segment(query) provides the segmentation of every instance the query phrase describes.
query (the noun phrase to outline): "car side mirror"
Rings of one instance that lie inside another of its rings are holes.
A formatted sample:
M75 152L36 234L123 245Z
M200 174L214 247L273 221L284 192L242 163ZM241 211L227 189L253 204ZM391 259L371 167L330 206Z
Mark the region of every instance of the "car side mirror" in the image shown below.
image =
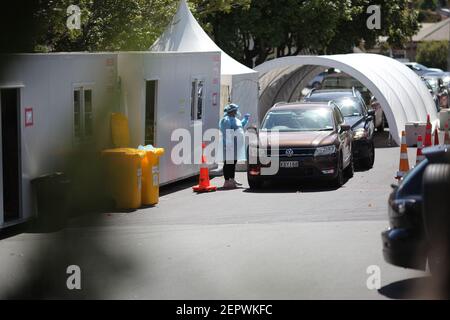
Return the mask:
M374 117L372 115L368 115L366 119L367 122L370 122L374 120Z
M351 130L351 126L347 124L342 124L341 127L341 132L346 132Z
M373 117L373 115L374 117L376 113L375 110L371 109L369 110L368 111L368 115Z

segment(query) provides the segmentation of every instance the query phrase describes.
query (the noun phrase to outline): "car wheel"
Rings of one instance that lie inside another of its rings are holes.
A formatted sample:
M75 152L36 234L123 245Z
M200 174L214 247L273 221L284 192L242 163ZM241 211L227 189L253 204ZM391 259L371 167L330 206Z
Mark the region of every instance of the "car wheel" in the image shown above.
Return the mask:
M350 163L346 169L345 170L346 177L350 179L351 178L353 178L354 174L354 162L353 157L352 155L350 162Z
M340 157L340 162L339 160L337 171L337 175L334 179L332 183L333 187L339 188L343 186L344 182L343 164L342 157Z
M368 169L374 168L373 167L375 160L375 147L373 142L372 142L369 148L369 156L361 160L361 164L363 168Z
M248 176L248 180L249 186L251 190L257 190L262 188L264 182L262 180L256 179L253 177L249 175Z
M381 123L377 128L377 132L384 132L385 128L384 118L383 117Z
M450 261L450 219L449 215L450 209L450 200L447 194L450 189L450 164L430 164L426 169L423 178L423 208L422 212L424 225L425 234L429 245L428 260L429 267L431 272L438 277L444 277L447 284L450 277L449 267Z

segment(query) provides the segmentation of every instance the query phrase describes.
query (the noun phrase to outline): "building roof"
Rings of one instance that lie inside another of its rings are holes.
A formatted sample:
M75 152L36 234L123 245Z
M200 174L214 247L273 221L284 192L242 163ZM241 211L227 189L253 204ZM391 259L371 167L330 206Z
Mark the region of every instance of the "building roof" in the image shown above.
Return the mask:
M445 19L437 23L423 23L417 35L413 36L413 42L434 41L450 40L450 19Z

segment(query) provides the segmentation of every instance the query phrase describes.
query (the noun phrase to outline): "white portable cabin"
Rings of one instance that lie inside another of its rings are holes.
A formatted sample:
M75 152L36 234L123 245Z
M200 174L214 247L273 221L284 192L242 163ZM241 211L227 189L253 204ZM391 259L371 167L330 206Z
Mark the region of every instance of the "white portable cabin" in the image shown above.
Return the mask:
M117 80L117 54L113 53L89 54L83 53L59 54L21 54L1 56L0 85L0 108L1 112L0 131L1 154L0 159L0 228L23 222L34 214L34 206L31 185L31 180L42 175L59 171L67 154L77 145L90 135L97 117L100 103L112 95L116 94Z
M199 128L203 131L214 128L218 128L220 104L220 68L221 52L202 52L188 53L166 52L130 52L119 54L119 75L121 86L122 103L121 110L128 116L130 129L130 137L133 147L149 144L166 149L166 154L161 158L160 167L160 184L162 185L199 174L199 165L194 163L193 158L191 163L181 164L175 164L171 156L173 147L177 145L180 141L172 141L172 133L178 129L187 129L190 134L191 156L195 153L201 154L202 142L202 136L194 141L194 127Z
M221 115L225 104L232 102L238 104L243 115L247 113L251 114L251 124L258 124L260 120L258 114L259 88L259 73L240 63L221 50L202 28L197 21L191 12L185 0L180 0L178 10L173 19L164 32L149 50L159 52L197 52L220 51L221 55Z
M220 52L188 53L171 53L127 52L121 53L83 53L21 54L0 56L0 229L26 221L36 213L31 181L40 176L64 170L65 161L74 149L85 141L95 132L97 150L112 147L109 112L123 112L128 116L131 138L130 148L151 143L166 150L166 154L161 160L160 169L162 185L198 174L200 165L196 164L177 165L172 162L171 151L176 142L171 141L172 132L177 129L187 129L193 138L194 127L204 129L217 128L219 120L218 111L220 107ZM190 153L201 153L201 136L198 145L192 140ZM152 108L153 119L147 111Z

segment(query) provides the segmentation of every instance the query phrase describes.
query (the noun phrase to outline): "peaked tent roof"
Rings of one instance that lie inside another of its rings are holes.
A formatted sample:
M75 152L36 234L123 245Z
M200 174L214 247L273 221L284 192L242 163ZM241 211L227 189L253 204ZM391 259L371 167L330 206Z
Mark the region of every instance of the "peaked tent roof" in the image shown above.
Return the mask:
M181 0L177 12L172 21L157 41L151 46L150 51L169 52L190 52L221 51L221 75L230 75L256 73L255 71L245 66L232 58L217 46L211 38L206 33L199 24L189 9L186 0Z

